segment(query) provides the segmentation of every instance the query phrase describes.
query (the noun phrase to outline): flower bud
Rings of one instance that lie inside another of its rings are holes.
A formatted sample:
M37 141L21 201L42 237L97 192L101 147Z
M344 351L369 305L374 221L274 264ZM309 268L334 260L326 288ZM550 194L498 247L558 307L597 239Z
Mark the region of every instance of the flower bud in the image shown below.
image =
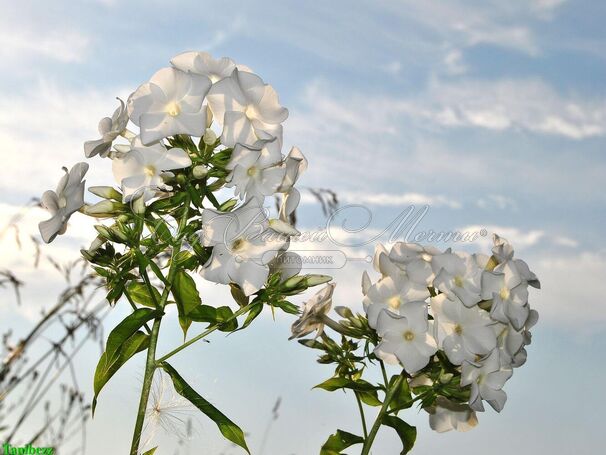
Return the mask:
M122 194L112 187L106 186L93 186L88 188L89 192L95 195L105 199L113 199L117 201L122 201Z
M299 286L306 278L306 276L302 276L296 275L286 280L283 284L284 288L289 289L293 289L299 287Z
M444 373L440 375L439 378L440 383L444 384L448 384L452 379L453 378L453 374L451 373Z
M206 128L206 129L202 138L203 142L207 145L210 146L214 145L217 139L217 136L215 132L210 128Z
M146 209L145 202L143 197L138 197L132 201L131 208L134 214L142 215L144 214Z
M208 173L208 169L206 166L202 165L198 165L194 167L192 171L193 177L197 179L201 179L205 177Z
M336 313L340 316L344 318L349 319L353 317L353 314L350 308L345 306L336 306L334 309Z
M235 199L231 199L221 204L221 205L218 210L222 212L227 212L231 210L237 203L238 201Z
M84 207L84 214L97 218L105 218L112 217L120 210L124 208L124 204L108 200L104 200L92 205Z
M306 282L307 286L310 287L320 285L328 282L334 279L330 276L326 275L313 274L309 274L311 275L307 275Z
M298 235L301 233L289 224L281 220L277 219L269 219L269 227L273 230L277 232L289 236L293 236Z

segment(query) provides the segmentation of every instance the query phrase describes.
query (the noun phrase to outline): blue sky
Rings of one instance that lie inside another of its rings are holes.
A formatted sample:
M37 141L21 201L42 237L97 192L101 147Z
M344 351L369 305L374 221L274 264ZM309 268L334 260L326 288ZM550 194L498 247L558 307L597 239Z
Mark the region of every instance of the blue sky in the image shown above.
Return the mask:
M115 109L115 96L126 96L178 52L194 49L227 56L251 67L275 88L291 114L285 125L285 145L299 145L311 163L301 185L334 189L344 203L364 203L373 214L369 229L356 237L364 240L411 205L431 205L418 230L495 230L510 240L542 280L543 290L531 294L531 303L541 314L528 362L506 386L510 401L500 416L489 411L480 416L480 426L470 434L430 434L424 415L413 417L421 429L417 454L457 447L456 453L509 453L513 446L495 441L513 441L519 453L600 453L599 410L605 405L602 387L605 325L606 253L602 240L605 217L606 58L605 3L586 0L439 1L313 2L277 1L237 2L88 0L80 2L2 2L0 18L0 54L4 70L0 74L0 151L4 167L0 188L0 212L5 220L30 198L55 185L61 167L82 160L82 142L95 137L97 121ZM183 374L201 386L251 432L255 448L276 396L283 396L282 416L273 429L266 455L311 454L335 427L356 431L351 398L309 390L330 372L312 361L315 355L287 341L289 319L268 317L247 333L195 347L182 357ZM133 362L108 389L91 429L90 455L105 453L113 444L124 445L132 425L141 363ZM30 324L39 309L39 298L60 285L50 268L32 272L28 246L18 252L6 235L1 238L1 267L11 267L28 279L27 305L17 308L2 290L1 326ZM352 261L336 273L340 283L334 296L338 303L359 306L358 282L365 263ZM93 237L88 223L74 219L69 234L49 246L48 253L72 256ZM306 196L299 216L302 228L313 229L325 223L318 206ZM88 176L89 184L104 184L112 179L108 164L96 161ZM200 418L201 436L194 443L208 448L218 444L213 425ZM384 434L375 453L396 454L395 436ZM98 354L94 349L80 361L83 378L87 378ZM35 211L26 216L24 230L33 232L43 213ZM367 246L348 249L350 256L363 257L371 250ZM176 326L166 340L167 348L179 338ZM461 248L476 250L489 246L485 240ZM220 296L216 288L208 286L208 296ZM360 216L352 215L350 223L361 223Z

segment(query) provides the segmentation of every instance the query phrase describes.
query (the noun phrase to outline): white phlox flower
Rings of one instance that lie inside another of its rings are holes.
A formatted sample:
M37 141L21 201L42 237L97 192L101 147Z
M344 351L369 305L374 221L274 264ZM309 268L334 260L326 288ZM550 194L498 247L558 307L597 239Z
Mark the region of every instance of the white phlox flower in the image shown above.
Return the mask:
M211 256L200 272L201 276L210 281L224 284L235 283L239 285L246 295L250 295L262 288L269 274L269 264L282 250L287 241L285 237L277 234L270 229L269 221L264 210L256 199L252 199L232 212L221 212L209 209L205 209L202 213L203 230L200 234L203 245L214 247Z
M474 361L478 355L482 356L488 354L496 347L497 339L493 326L495 322L490 319L489 313L477 306L466 308L459 299L451 300L444 293L431 298L431 308L435 321L436 337L440 346L444 351L451 363L455 365L461 365L465 360Z
M59 182L55 191L47 190L41 197L41 206L50 212L51 218L45 221L39 222L39 231L45 243L49 243L53 241L57 235L63 235L66 231L68 221L72 214L84 206L84 196L85 182L83 179L89 167L87 163L81 162L73 166L69 171L64 167L63 169L65 173Z
M212 85L207 97L208 103L213 114L218 123L223 126L221 141L226 147L232 147L239 143L250 146L260 139L266 140L276 137L281 145L282 130L281 123L288 117L288 110L279 104L278 96L274 89L255 74L235 69L230 76L219 81Z
M126 130L129 118L125 103L119 97L120 106L114 112L111 118L105 117L99 121L98 130L101 138L96 140L86 141L84 144L84 151L86 158L90 158L96 155L103 157L107 157L110 153L113 142L119 135L127 135Z
M399 308L398 316L387 310L381 312L377 321L377 333L380 337L381 341L374 351L376 356L388 363L394 363L398 361L409 374L413 374L425 367L437 349L437 344L431 333L431 327L428 320L427 305L424 301L409 302Z
M192 164L191 159L185 151L179 148L167 149L162 143L158 142L145 146L138 136L132 142L130 150L121 157L112 159L112 171L117 182L121 185L124 202L128 202L142 195L144 201L151 199L160 191L171 189L164 183L163 176L164 172L188 167Z
M172 66L182 71L208 77L213 84L231 75L236 66L232 59L225 57L215 59L207 52L190 51L181 53L171 59L170 62Z
M461 386L471 385L471 393L469 401L469 405L474 411L484 412L483 400L488 402L499 413L503 408L507 399L507 395L502 389L504 385L511 377L513 373L512 369L501 365L499 350L495 348L487 357L477 362L471 362L465 361L462 366L461 381Z
M426 410L430 414L429 418L430 428L439 433L442 433L454 430L461 432L465 432L474 428L478 422L476 414L467 404L462 404L456 403L440 395L436 400L434 405Z
M207 126L207 110L203 102L211 84L210 79L202 75L184 72L174 68L163 68L156 72L151 78L149 82L142 84L128 99L128 109L131 119L140 129L140 136L143 144L148 145L164 138L178 134L183 134L201 137Z
M235 145L229 162L225 168L231 171L227 178L226 187L235 187L235 195L244 201L256 197L262 202L266 197L275 193L282 183L286 170L282 160L279 144L275 138L269 141L259 141L252 146L247 146L240 144Z
M323 316L329 312L332 306L332 296L336 283L329 283L324 288L319 291L303 305L303 311L300 317L292 324L291 328L292 336L288 339L300 338L316 330L316 336L322 335L324 327Z
M434 281L434 287L438 289L452 299L457 298L461 300L465 306L471 307L478 303L481 299L481 277L489 258L484 255L475 254L471 255L463 252L452 252L448 250L444 253L433 256L432 263L432 268L436 275Z

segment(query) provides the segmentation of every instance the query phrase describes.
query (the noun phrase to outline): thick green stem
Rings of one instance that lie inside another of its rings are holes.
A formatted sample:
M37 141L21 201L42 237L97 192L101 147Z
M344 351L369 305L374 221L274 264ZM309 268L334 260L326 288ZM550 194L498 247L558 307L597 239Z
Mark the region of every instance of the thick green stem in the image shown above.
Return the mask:
M137 455L144 423L149 395L156 366L155 359L155 353L160 326L161 317L155 319L150 336L150 342L148 350L145 371L143 380L143 384L133 436L130 453L130 455Z
M138 453L145 416L154 373L157 366L155 356L161 321L161 316L154 320L150 336L143 383L131 446L130 455L138 455ZM183 231L187 223L189 212L190 199L186 198L184 205L184 210L182 216L179 221L179 227L176 240L172 250L170 266L166 281L166 285L164 289L158 307L163 309L168 299L175 276L177 272L176 257L181 248L183 240Z
M220 324L216 324L206 329L205 331L174 349L168 353L157 360L158 365L187 347L204 338L216 330L222 325L227 323L245 313L249 311L252 306L257 303L251 303L241 308L228 318Z
M377 433L382 423L383 417L387 412L391 401L394 395L400 386L404 378L402 375L399 375L392 385L387 391L383 404L371 429L368 435L365 439L361 454L362 455L368 455L369 453Z

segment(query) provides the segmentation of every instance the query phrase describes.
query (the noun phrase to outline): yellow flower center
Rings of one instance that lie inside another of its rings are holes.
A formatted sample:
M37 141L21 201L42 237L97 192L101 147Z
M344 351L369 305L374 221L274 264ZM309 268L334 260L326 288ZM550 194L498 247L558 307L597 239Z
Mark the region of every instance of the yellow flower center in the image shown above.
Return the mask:
M253 177L251 176L255 176L257 174L258 170L254 165L247 170L247 175Z
M238 238L233 241L231 247L233 252L234 251L242 250L246 244L246 240L241 238Z
M454 332L458 335L462 335L463 331L463 329L461 325L460 324L456 324L454 328Z
M144 174L149 177L155 176L157 171L155 167L156 166L151 165L146 165L144 168Z
M392 297L387 301L388 305L391 309L396 310L400 307L402 303L401 298L399 295L397 295Z
M166 107L166 111L170 116L175 117L179 115L181 111L179 104L176 102L170 102Z
M509 289L504 286L500 291L499 295L502 300L508 300L510 296L510 292Z
M409 341L410 341L414 340L415 336L415 335L412 331L408 330L403 334L403 336L404 340Z
M460 276L458 275L454 277L454 282L455 286L459 287L463 287L463 278Z
M245 114L248 119L251 120L257 117L257 109L252 105L248 105L245 111Z
M63 196L61 196L58 200L58 204L59 208L65 208L67 205L67 199Z

